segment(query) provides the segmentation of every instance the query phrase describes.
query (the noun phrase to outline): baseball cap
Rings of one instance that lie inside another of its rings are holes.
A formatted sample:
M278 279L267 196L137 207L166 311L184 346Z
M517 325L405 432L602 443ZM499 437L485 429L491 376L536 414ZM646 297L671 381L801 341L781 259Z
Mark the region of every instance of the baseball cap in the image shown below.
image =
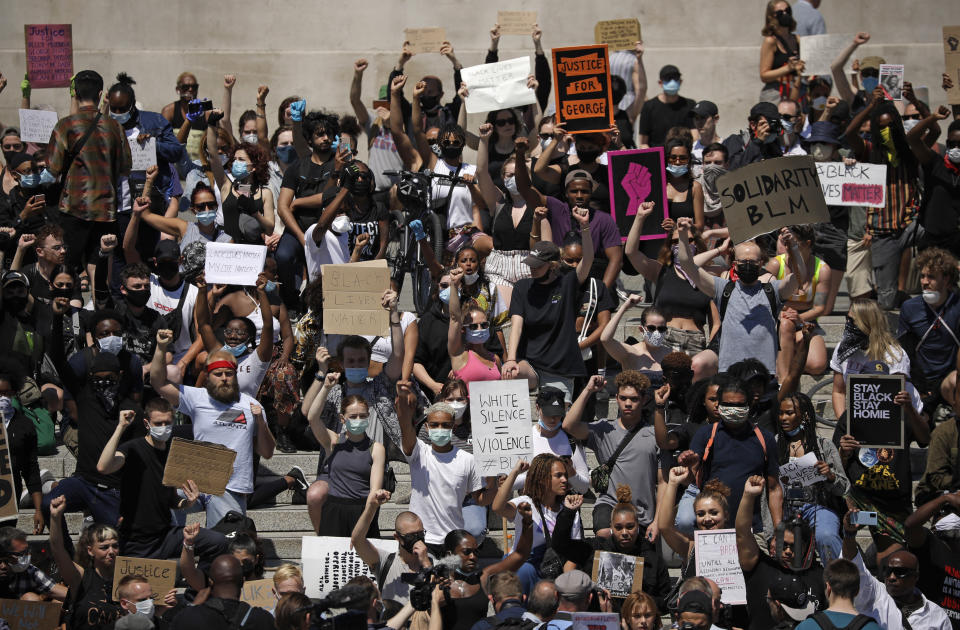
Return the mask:
M561 390L557 388L549 386L540 387L536 400L542 411L545 415L554 416L559 416L564 414L566 410L565 405L565 393Z
M11 270L4 273L2 277L2 289L12 284L19 283L25 285L29 290L30 282L26 275L18 271Z
M708 117L718 115L718 108L716 104L710 101L702 100L697 103L689 112L689 116Z
M120 372L121 370L118 356L110 352L100 351L94 358L91 364L90 372Z
M669 64L662 67L659 73L659 77L661 81L664 81L672 79L680 79L681 75L680 71L675 65Z
M867 69L871 69L879 71L881 65L886 63L885 59L879 56L869 56L860 60L860 73Z
M677 605L677 613L687 612L707 614L712 618L713 614L713 597L702 591L696 590L692 590L685 593L679 599Z
M554 261L559 261L560 255L559 247L551 241L539 241L533 247L528 255L524 258L523 263L531 267L536 268Z
M580 600L593 590L596 586L587 574L579 570L573 570L562 574L556 578L555 585L560 596L568 600Z
M780 121L780 115L777 107L775 104L767 102L761 102L751 107L749 117L751 120L755 120L759 117L763 117L769 121L774 120Z
M172 259L179 260L181 253L179 245L176 241L169 239L164 239L159 241L155 247L154 256L158 259Z
M569 172L566 177L564 183L564 187L569 186L571 182L581 180L590 182L592 188L595 189L597 185L596 181L588 171L581 169L576 169Z
M816 611L817 602L810 594L807 587L795 576L778 572L769 585L771 598L779 603L787 615L795 621L803 620Z

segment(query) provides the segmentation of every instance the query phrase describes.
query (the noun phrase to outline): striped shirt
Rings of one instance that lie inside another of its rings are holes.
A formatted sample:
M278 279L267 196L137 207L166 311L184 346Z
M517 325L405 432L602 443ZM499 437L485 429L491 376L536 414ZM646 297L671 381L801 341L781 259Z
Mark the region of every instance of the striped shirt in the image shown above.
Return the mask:
M49 171L59 175L63 169L68 169L65 189L59 204L59 211L83 220L106 222L115 221L117 209L117 189L121 176L128 175L131 169L131 157L128 143L120 125L108 116L102 116L96 129L90 136L71 166L65 163L68 153L84 135L97 114L96 107L81 107L80 112L59 120L52 133L49 148Z
M901 232L912 222L917 214L919 206L919 191L916 179L911 176L902 157L897 168L887 163L886 204L884 208L872 207L867 208L867 223L869 231L875 235L887 235ZM865 150L863 155L870 155L872 148L871 142L864 140Z

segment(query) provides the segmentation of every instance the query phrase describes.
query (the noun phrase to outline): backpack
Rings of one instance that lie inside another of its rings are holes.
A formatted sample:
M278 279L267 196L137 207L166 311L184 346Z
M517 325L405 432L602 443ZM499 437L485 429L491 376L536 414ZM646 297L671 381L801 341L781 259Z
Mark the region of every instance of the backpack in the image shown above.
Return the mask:
M715 422L712 426L711 434L704 451L697 474L696 485L701 488L706 480L706 470L717 431L721 422ZM766 444L761 431L757 425L753 424L752 428L759 441L763 451L764 457L764 462L763 469L766 470L768 461L768 452Z
M842 629L840 629L832 623L824 611L816 612L816 613L809 618L816 622L822 630L861 630L865 627L867 623L876 622L873 618L863 614L859 614Z
M492 630L506 629L517 630L531 630L541 624L531 620L518 617L512 617L500 621L490 626Z
M213 526L212 531L224 534L227 539L234 538L237 533L244 532L249 533L256 537L257 531L255 522L249 517L236 511L230 509L221 519L217 524Z
M762 283L762 288L768 299L772 316L774 320L776 333L775 338L778 352L780 350L779 335L779 329L780 323L776 292L771 283ZM718 310L719 312L719 320L721 323L720 334L722 334L722 325L730 298L736 286L736 281L731 280L725 285L721 294L721 298Z

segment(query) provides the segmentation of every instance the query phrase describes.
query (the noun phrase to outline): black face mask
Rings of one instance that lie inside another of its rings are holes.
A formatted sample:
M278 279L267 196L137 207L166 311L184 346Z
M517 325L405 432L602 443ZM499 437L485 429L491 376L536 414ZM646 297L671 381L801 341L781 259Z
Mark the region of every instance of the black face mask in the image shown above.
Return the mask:
M571 272L574 272L576 268L566 264L561 264L558 269L558 271L561 275L565 275Z
M125 299L130 304L137 307L141 307L145 306L149 299L150 295L150 289L134 290L127 289Z
M165 260L157 262L156 267L157 273L161 279L171 279L179 273L179 265L177 261Z
M597 150L589 150L585 149L581 151L578 147L577 152L577 156L580 161L584 163L588 163L593 162L600 156L601 152Z
M51 296L54 298L62 297L70 298L73 294L73 288L51 288Z
M400 546L409 553L412 553L416 542L425 541L425 532L417 532L412 534L402 535L398 534Z
M3 305L4 309L12 313L19 313L24 310L28 302L28 296L12 296L3 298Z
M253 561L248 559L246 559L241 562L243 577L248 579L254 575L255 569L255 565Z
M737 263L737 273L741 281L747 284L751 284L757 281L759 277L761 269L759 263L752 262L748 263Z
M92 387L107 411L111 411L116 406L119 388L119 383L115 380L107 378L96 378L91 381Z
M439 103L439 96L427 96L425 95L420 97L420 104L422 109L426 111L432 110L438 107Z
M364 197L371 195L374 189L374 182L373 178L368 176L368 177L356 179L350 186L350 191L353 196Z
M449 160L458 159L462 156L463 149L463 145L441 145L441 154L444 160Z
M784 11L782 12L778 12L777 17L778 24L783 27L790 27L792 23L792 16L790 12Z
M7 150L3 150L5 151L2 151L4 157L5 163L9 164L9 163L11 159L17 152L18 151Z

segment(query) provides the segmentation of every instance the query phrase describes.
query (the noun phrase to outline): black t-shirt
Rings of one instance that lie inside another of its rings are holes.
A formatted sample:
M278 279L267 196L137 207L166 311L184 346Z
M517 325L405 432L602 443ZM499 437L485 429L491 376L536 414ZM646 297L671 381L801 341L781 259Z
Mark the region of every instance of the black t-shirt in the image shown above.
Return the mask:
M200 606L194 606L186 609L176 616L170 626L172 630L195 630L199 628L206 630L226 630L232 627L237 627L246 630L276 630L276 625L273 616L263 608L251 608L245 623L231 626L231 622L237 615L242 619L245 613L237 614L240 602L236 600L218 599L213 599ZM215 606L222 606L222 610L218 610Z
M143 427L139 406L133 401L126 399L119 403L109 413L88 384L81 389L76 397L78 408L82 410L78 422L78 451L76 472L87 481L105 487L120 488L120 473L104 475L97 471L97 464L103 449L115 431L121 410L133 409L138 412L133 424L125 430L122 440L134 439L139 429L142 435Z
M851 484L851 492L864 498L874 504L877 509L889 515L908 515L912 510L912 476L909 449L886 449L875 449L878 463L869 469L861 463L858 451L850 458L844 469ZM845 414L838 420L833 437L834 444L839 445L839 437L847 433L847 424ZM904 427L904 444L909 445L914 439L910 422L905 420Z
M310 157L295 167L288 167L282 181L281 187L293 190L295 198L307 197L322 192L327 184L327 177L334 169L334 162L332 158L321 164L315 163ZM301 230L304 231L317 221L322 211L322 207L318 206L313 208L306 208L293 211L294 216ZM334 188L328 199L333 199L336 188Z
M577 342L577 333L575 329L576 317L579 311L581 293L576 273L572 272L561 276L546 284L537 281L531 278L521 279L515 285L510 314L523 316L523 329L517 354L517 360L525 359L536 369L568 377L586 376L586 371Z
M67 599L69 606L69 617L68 629L73 630L100 629L108 626L122 616L124 612L120 605L112 601L112 574L108 579L101 578L94 568L87 568L84 573L76 593L69 591Z
M439 383L445 382L451 369L451 363L449 353L447 349L447 333L449 329L449 316L442 311L439 305L435 305L422 316L419 323L419 340L415 356L415 362L423 365L429 376Z
M823 567L816 563L805 571L796 572L783 568L776 560L761 552L759 559L753 571L744 573L747 595L747 609L751 612L749 630L768 630L775 625L766 599L769 586L779 575L794 579L797 585L796 591L806 592L817 601L817 610L824 610L828 604L824 588Z
M924 542L920 547L909 547L917 557L920 569L917 585L925 596L932 602L940 606L947 614L955 630L960 630L960 555L952 551L948 545L931 532L927 532Z
M943 158L937 157L932 162L923 167L924 181L924 192L920 215L921 225L934 236L947 236L958 233L958 221L960 221L960 173L952 172L945 164Z
M37 300L48 304L52 301L50 280L41 275L37 263L32 263L23 267L20 271L27 277L30 282L30 294ZM82 294L79 283L75 283L71 299L83 301Z
M633 125L630 121L629 116L626 111L618 109L614 115L614 121L619 131L622 144L624 149L635 149L636 145L634 140Z
M124 349L140 358L144 365L149 364L152 360L155 345L156 331L161 314L154 309L145 307L139 316L134 314L125 300L120 300L113 307L123 315L123 335Z
M693 100L683 97L672 103L664 103L656 96L644 102L641 110L638 134L648 136L648 145L654 147L663 145L669 129L676 127L693 128L693 118L688 114L695 104Z
M371 206L365 211L355 205L348 209L347 215L352 224L352 229L349 233L348 240L349 252L353 251L355 240L360 234L370 234L371 238L367 245L362 251L360 257L362 261L372 260L380 250L382 239L386 239L389 235L380 233L379 221L388 221L389 213L386 207L371 199Z
M120 472L120 514L123 519L120 528L121 539L142 542L153 540L166 532L170 524L170 509L176 506L178 500L176 489L162 485L163 475L169 449L158 449L148 444L145 438L138 438L120 444L117 450L125 456L124 465Z

